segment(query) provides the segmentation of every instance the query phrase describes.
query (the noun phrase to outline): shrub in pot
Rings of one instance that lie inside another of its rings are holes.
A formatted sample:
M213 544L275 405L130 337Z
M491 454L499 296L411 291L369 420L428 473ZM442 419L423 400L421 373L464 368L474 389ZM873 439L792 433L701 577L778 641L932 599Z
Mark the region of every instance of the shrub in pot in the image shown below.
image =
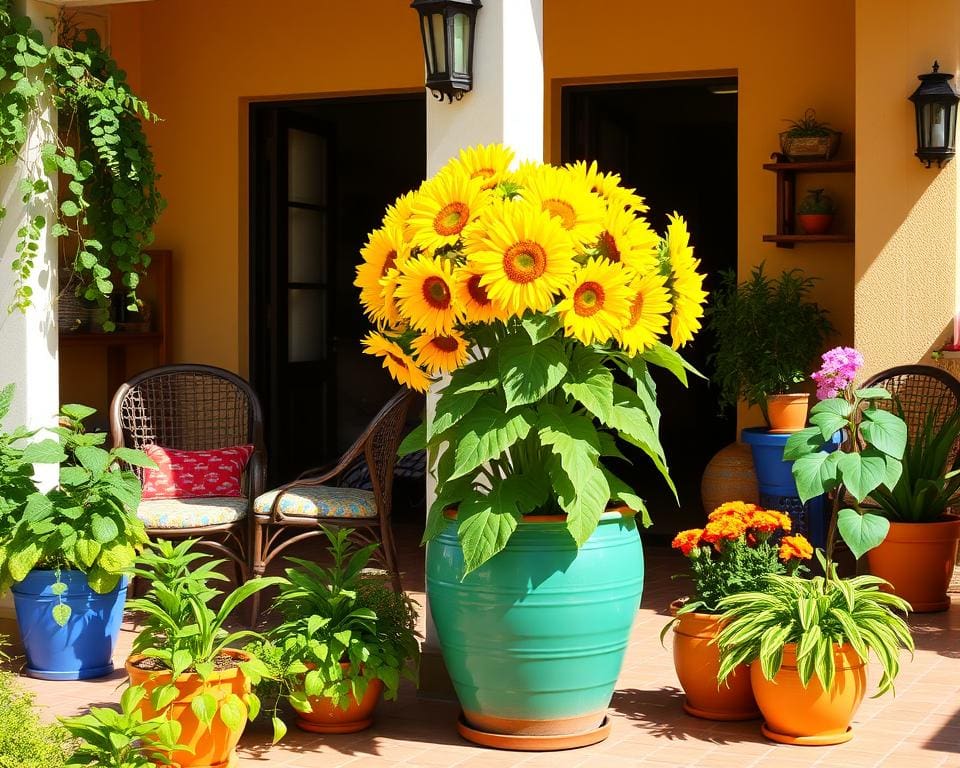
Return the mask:
M809 190L797 209L797 219L805 234L823 234L829 231L832 224L836 209L833 199L825 194L823 188L818 188Z
M260 660L238 647L243 640L262 637L252 630L227 631L224 626L236 607L252 595L281 581L277 576L252 579L225 595L217 611L210 604L223 594L208 582L225 578L214 570L223 562L190 551L196 540L185 540L175 546L162 539L151 544L152 551L141 557L135 572L151 584L144 597L129 601L128 608L141 614L141 631L134 640L132 653L125 665L132 685L142 686L148 694L138 705L147 719L161 715L182 725L180 741L186 748L171 751L167 757L182 768L220 768L236 763L235 749L247 719L254 719L261 705L251 688L270 672Z
M818 120L814 109L807 109L802 117L796 120L788 120L790 127L779 134L782 153L791 161L805 161L828 160L836 151L840 143L841 133L830 127L829 123Z
M305 730L323 733L351 733L370 726L373 712L382 694L387 700L396 698L402 676L415 681L419 651L415 630L416 612L407 595L395 592L381 573L365 571L377 543L356 550L349 541L350 530L323 527L332 561L329 567L296 558L288 558L294 567L288 568L272 606L282 617L282 623L268 633L268 643L250 648L267 660L280 684L279 695L286 698L298 713L297 726Z
M778 511L765 509L739 501L726 502L710 513L705 527L680 532L671 544L689 559L693 593L688 599L675 601L671 606L677 612L661 633L661 641L669 629L673 628L673 652L676 671L685 695L684 710L693 716L716 720L745 720L759 717L750 682L749 669L744 665L731 672L722 685L717 682L720 665L716 637L724 625L719 606L724 597L739 593L757 591L765 575L797 572L801 560L811 558L812 548L803 536L783 536L793 526L790 517Z
M95 410L81 405L63 405L58 426L51 430L59 438L28 442L37 434L22 428L0 435L0 590L12 589L20 632L27 652L27 674L49 680L81 679L108 675L113 669L112 656L122 616L127 576L131 572L136 554L148 539L136 512L140 497L140 481L122 465L155 466L142 452L124 448L108 451L101 448L107 435L85 432L83 423ZM59 464L58 485L43 494L34 481L34 464ZM0 420L7 414L14 393L12 384L0 392Z
M960 517L950 510L960 489L960 456L954 453L960 435L960 412L950 414L940 422L937 409L930 409L916 433L907 436L902 472L893 486L882 485L872 492L871 499L879 508L878 512L890 521L890 528L883 542L866 553L871 573L890 582L895 593L909 602L915 612L945 611L951 603L947 592L955 565L960 541ZM902 419L904 415L899 401L895 401L894 410Z

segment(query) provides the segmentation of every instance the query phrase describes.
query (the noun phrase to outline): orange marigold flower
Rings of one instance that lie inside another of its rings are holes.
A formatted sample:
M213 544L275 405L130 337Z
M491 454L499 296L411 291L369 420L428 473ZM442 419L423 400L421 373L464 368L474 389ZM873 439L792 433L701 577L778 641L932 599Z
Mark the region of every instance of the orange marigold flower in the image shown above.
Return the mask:
M747 524L741 517L729 516L709 521L704 530L702 540L708 543L715 544L723 540L735 540L744 535L747 529Z
M682 531L676 535L672 543L673 549L680 549L684 556L689 556L694 549L699 546L701 536L704 529L690 529Z
M746 519L756 506L752 504L747 504L742 501L730 501L721 505L708 515L708 521L714 521L729 518L733 518Z
M748 527L753 530L762 533L771 533L780 529L788 532L791 528L791 519L783 513L775 510L771 510L757 509L750 514L748 522Z
M786 561L793 559L811 559L813 552L813 547L805 537L801 535L796 535L792 536L785 536L781 541L779 552L779 559Z

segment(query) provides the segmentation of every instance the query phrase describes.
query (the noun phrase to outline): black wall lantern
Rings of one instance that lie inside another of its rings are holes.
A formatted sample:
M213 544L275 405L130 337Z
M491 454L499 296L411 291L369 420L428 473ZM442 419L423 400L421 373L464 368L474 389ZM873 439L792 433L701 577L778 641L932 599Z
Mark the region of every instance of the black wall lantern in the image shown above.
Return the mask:
M474 48L477 12L481 5L480 0L414 0L411 4L419 13L427 76L426 85L440 101L445 95L451 102L472 89Z
M939 73L939 63L935 61L931 72L917 76L922 83L909 98L914 103L916 115L917 139L917 147L916 156L929 167L934 160L940 167L952 159L956 151L957 104L960 98L949 82L954 75Z

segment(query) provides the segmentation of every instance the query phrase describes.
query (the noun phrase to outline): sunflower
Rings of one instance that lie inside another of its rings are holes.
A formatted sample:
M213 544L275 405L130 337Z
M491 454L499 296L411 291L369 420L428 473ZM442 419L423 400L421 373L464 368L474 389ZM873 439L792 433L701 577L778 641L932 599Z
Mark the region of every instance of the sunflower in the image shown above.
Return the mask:
M701 326L700 319L703 315L707 294L702 288L704 276L696 271L701 262L693 257L693 248L689 244L689 233L683 218L675 213L668 216L669 222L667 230L667 252L671 275L671 289L673 297L673 311L670 321L670 331L673 342L672 346L676 349L689 342Z
M514 158L514 152L510 149L501 144L491 144L461 149L458 157L450 162L449 166L458 167L470 178L477 178L481 180L482 188L486 190L492 189L505 180L509 172L509 167Z
M494 202L466 238L468 268L482 274L478 285L484 289L497 308L510 314L521 315L527 310L545 311L553 305L553 295L568 286L576 264L574 243L559 221L548 213L521 200L511 201L498 200Z
M454 329L449 334L437 334L425 333L413 340L412 345L418 362L424 366L430 374L448 373L462 366L469 358L469 346L462 333Z
M619 335L623 325L630 315L630 300L629 275L621 265L612 263L604 259L590 259L586 265L575 273L574 281L559 304L558 309L567 336L575 337L585 345L595 342L602 343Z
M468 265L454 269L456 286L455 290L457 299L464 310L465 321L469 323L487 323L497 320L506 320L509 314L492 301L486 289L480 283L483 274L474 266Z
M658 263L658 250L660 239L656 232L651 228L645 219L621 208L610 206L607 211L603 227L597 242L597 250L599 255L608 259L612 262L619 262L632 271L641 275L656 270Z
M664 333L668 324L668 316L671 309L669 292L665 286L666 278L653 272L635 279L631 286L630 314L621 333L620 342L623 349L631 355L636 355L655 344L658 337Z
M490 198L490 192L483 189L483 182L480 178L472 179L465 174L449 169L439 173L421 187L413 202L409 224L412 231L412 244L431 254L439 248L456 244L464 228L475 219Z
M400 269L395 295L401 315L408 320L412 328L433 334L448 334L462 315L462 309L454 294L453 265L446 259L421 255L407 260Z
M425 392L430 388L431 380L427 375L416 363L410 355L406 353L400 345L379 333L371 332L363 341L364 353L383 358L383 367L388 370L392 377L400 383L420 392Z
M394 225L400 227L404 234L404 239L408 242L412 239L413 229L409 226L413 203L416 197L416 191L410 191L397 198L393 204L388 206L383 221L384 226Z
M637 195L634 189L623 187L620 175L613 173L604 173L598 170L597 161L592 161L589 165L584 161L578 161L566 166L574 177L585 185L590 191L603 197L610 206L619 210L644 212L649 209L643 198Z
M536 207L548 212L561 223L578 245L585 246L595 243L602 230L606 208L601 197L593 193L568 170L545 165L540 167L525 179L522 196Z
M394 224L389 224L371 233L365 246L361 249L362 263L357 267L354 285L361 289L360 300L367 314L377 323L390 323L399 320L395 307L388 300L384 282L390 272L403 263L409 256L409 248L404 239L402 229Z

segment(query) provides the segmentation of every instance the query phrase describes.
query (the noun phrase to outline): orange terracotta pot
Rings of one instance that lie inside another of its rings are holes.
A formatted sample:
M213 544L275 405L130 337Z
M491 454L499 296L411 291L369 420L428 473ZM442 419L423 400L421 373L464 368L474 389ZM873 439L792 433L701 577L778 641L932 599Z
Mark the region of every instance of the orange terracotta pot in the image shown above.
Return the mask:
M931 612L948 610L951 598L947 594L957 557L960 540L960 517L949 513L939 522L921 523L891 522L887 536L881 544L867 553L869 569L871 573L891 583L893 592L910 603L914 612Z
M798 214L797 219L805 234L815 235L820 234L824 234L828 232L833 222L834 214Z
M328 698L311 696L308 699L313 711L307 712L298 712L297 726L303 730L312 732L341 734L357 732L369 727L372 723L374 710L383 692L383 684L381 680L375 679L369 682L363 697L358 701L352 694L347 709L342 709ZM342 663L341 666L345 673L350 669L350 663Z
M251 690L250 683L238 667L216 673L204 683L195 673L183 673L174 683L180 693L167 711L169 716L180 723L182 728L180 743L192 748L192 752L178 751L171 753L170 758L176 768L235 768L239 763L235 749L244 729L232 732L222 721L219 716L215 716L209 729L203 726L191 710L191 702L200 693L205 691L211 694L219 701L232 693L242 697ZM173 673L147 671L137 668L134 663L145 657L139 655L128 658L125 666L132 685L142 685L148 693L139 706L145 718L155 717L158 713L150 706L150 695L155 688L170 682ZM248 660L250 656L243 651L228 649L223 652L239 660ZM244 717L248 714L244 705Z
M815 675L804 689L796 667L796 644L785 645L782 667L772 681L765 680L759 663L751 665L750 675L755 698L765 721L762 727L763 734L771 740L788 744L814 746L838 744L852 739L851 722L864 697L867 679L865 664L850 645L834 646L836 677L831 690L826 692Z
M725 625L716 615L693 612L680 615L674 627L673 654L677 676L686 695L683 707L688 714L704 719L728 721L756 719L760 716L751 686L749 668L745 665L739 666L724 684L718 684L717 679L719 668L719 648L712 641ZM679 608L679 602L674 602L670 608Z
M791 393L787 394L768 395L767 400L767 412L770 425L770 431L779 433L800 431L805 428L809 406L809 393Z

